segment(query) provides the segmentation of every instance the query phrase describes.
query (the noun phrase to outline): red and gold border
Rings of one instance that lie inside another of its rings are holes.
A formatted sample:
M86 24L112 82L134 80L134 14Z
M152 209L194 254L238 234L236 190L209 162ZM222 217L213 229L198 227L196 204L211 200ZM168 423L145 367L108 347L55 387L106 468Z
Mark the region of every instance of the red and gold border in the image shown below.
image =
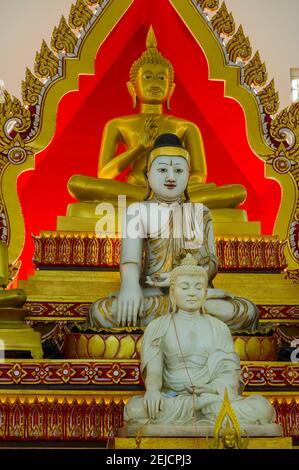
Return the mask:
M87 235L83 235L71 233L66 234L52 233L37 236L33 236L35 247L35 251L33 261L37 268L58 266L56 267L79 267L118 268L120 257L120 238L101 238L97 237L93 234ZM219 265L219 270L257 271L261 270L278 271L285 269L287 263L284 254L284 249L286 242L280 241L276 236L261 236L257 237L250 237L216 238L216 249Z
M40 319L41 322L44 319L67 320L71 321L85 319L91 304L87 302L28 302L24 305L28 312L27 318L34 320ZM279 320L296 320L299 322L299 305L257 305L260 313L260 319L265 320L275 320L279 322Z
M49 397L40 395L20 397L10 394L9 398L0 396L0 413L2 418L0 424L0 441L107 441L117 435L119 429L123 424L123 408L129 397L123 396L106 398L93 396L91 398L79 396L68 396L64 394ZM284 436L299 437L299 400L295 397L272 397L268 398L276 410L276 420L282 427Z
M44 360L39 362L32 360L6 361L0 364L0 388L9 385L22 386L26 385L30 386L51 385L68 385L72 386L81 385L103 385L109 388L121 385L125 387L133 385L143 387L139 366L139 360L92 360L88 361L76 360ZM299 363L281 362L242 362L242 378L248 390L252 387L267 388L271 387L282 389L282 387L291 387L299 390Z
M134 360L120 361L91 361L93 362L55 360L36 362L32 360L25 360L23 361L6 361L0 364L0 386L15 385L67 385L100 385L111 386L120 385L124 386L139 385L142 383L139 368L139 361Z

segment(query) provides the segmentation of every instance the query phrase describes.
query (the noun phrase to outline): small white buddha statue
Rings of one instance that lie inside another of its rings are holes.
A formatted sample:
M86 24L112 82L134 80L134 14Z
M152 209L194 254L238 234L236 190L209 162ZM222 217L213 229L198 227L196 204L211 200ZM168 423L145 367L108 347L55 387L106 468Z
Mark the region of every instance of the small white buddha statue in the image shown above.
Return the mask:
M130 399L125 408L125 420L128 425L132 424L203 425L214 425L224 398L225 389L240 425L266 425L274 422L275 410L263 396L253 395L245 398L241 396L243 385L240 375L240 359L234 351L233 339L229 329L225 323L207 313L204 308L207 294L208 278L206 270L199 266L191 255L187 254L181 265L175 268L170 274L170 299L172 306L172 312L155 319L147 326L143 338L141 353L141 369L146 389L144 396L136 396Z

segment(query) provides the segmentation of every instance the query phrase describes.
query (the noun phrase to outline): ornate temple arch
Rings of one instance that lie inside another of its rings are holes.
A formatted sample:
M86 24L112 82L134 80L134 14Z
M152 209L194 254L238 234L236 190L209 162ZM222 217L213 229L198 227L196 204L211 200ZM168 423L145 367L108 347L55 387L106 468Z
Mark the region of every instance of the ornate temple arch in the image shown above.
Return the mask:
M43 41L40 51L36 55L34 73L28 69L22 87L23 103L5 92L1 110L0 132L1 172L1 238L9 243L11 263L17 260L23 248L25 236L24 222L18 196L16 182L20 174L35 167L35 155L49 145L54 135L59 103L65 94L78 88L78 74L94 74L94 59L111 31L129 14L131 9L140 7L140 0L104 0L78 0L71 8L68 20L62 17L58 26L54 28L50 47ZM288 241L286 254L290 271L298 269L299 258L298 241L298 180L299 128L298 124L299 104L295 104L278 113L279 103L273 80L267 81L267 72L258 52L253 53L249 40L245 35L241 26L237 30L232 14L228 12L224 2L220 4L219 0L153 0L150 6L153 12L169 5L174 8L200 46L208 62L210 80L223 80L225 95L240 103L246 118L246 128L249 145L264 163L266 176L277 181L282 188L283 196L273 233Z

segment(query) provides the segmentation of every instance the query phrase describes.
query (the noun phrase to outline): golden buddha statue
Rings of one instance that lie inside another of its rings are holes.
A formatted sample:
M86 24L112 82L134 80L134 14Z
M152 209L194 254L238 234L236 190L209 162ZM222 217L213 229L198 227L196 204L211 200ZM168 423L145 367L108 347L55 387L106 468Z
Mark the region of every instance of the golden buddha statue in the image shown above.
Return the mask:
M80 201L87 202L108 200L112 202L121 194L126 196L130 202L144 199L147 192L146 182L143 172L148 154L157 136L166 133L176 134L180 139L191 156L191 170L188 188L190 199L194 202L200 202L213 209L225 208L229 209L235 208L246 199L246 191L243 186L234 184L218 187L212 183L206 184L207 169L203 141L200 131L194 123L163 112L163 104L170 110L170 100L175 88L173 67L169 61L163 57L158 49L154 31L151 25L147 35L146 49L138 60L134 62L130 71L130 80L127 84L128 90L132 98L134 109L140 102L140 113L120 117L113 119L106 124L103 134L99 159L98 178L79 175L75 175L69 180L68 187L70 194ZM126 182L115 180L122 172L130 167ZM90 203L90 215L85 204L84 217L94 217L94 207ZM127 150L116 156L116 151L119 144L125 144ZM67 215L81 216L73 207ZM236 220L240 220L240 214L246 211L229 211L239 213Z

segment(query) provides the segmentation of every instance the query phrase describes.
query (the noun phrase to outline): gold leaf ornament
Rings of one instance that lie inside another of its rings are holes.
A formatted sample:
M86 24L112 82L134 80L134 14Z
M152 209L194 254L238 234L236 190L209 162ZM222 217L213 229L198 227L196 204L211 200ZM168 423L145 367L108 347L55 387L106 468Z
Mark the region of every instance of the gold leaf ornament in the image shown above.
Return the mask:
M91 6L95 6L99 4L101 5L103 2L103 0L85 0L86 4Z
M25 80L22 81L22 97L24 104L29 106L33 106L37 105L39 96L42 88L43 86L42 82L31 72L29 68L26 68L26 73Z
M197 4L199 4L203 10L206 9L211 10L209 11L214 11L218 9L219 5L219 0L198 0Z
M77 42L77 38L65 20L63 15L60 20L59 26L54 28L51 41L51 45L52 49L56 52L73 53Z
M262 87L266 84L268 75L266 69L265 63L262 63L260 57L258 50L254 56L251 60L244 68L244 79L245 83L249 86Z
M238 58L244 61L246 61L250 59L252 53L252 49L250 43L249 38L245 37L242 26L240 25L237 31L233 37L227 44L227 50L229 57L230 61L236 62Z
M57 57L49 48L43 39L40 52L36 52L35 64L34 68L35 74L40 78L45 78L43 79L52 78L58 73L59 62Z
M234 19L232 13L229 13L227 9L226 4L223 2L220 8L216 14L213 17L211 21L213 27L218 33L220 35L222 34L226 36L231 36L234 34L235 30L235 24Z
M279 96L275 89L274 79L272 79L270 83L260 92L258 94L261 103L264 109L264 112L269 115L273 115L274 114L278 111L279 107Z
M72 4L69 16L69 24L71 28L76 29L85 28L93 16L93 14L84 1L85 0L77 0L76 4Z
M272 138L281 143L281 147L279 147L280 153L285 154L289 157L296 161L299 160L299 102L292 104L289 108L285 108L278 114L275 117L271 122L270 127L270 134ZM286 141L289 132L292 134L293 141L289 148L287 152L284 144Z

